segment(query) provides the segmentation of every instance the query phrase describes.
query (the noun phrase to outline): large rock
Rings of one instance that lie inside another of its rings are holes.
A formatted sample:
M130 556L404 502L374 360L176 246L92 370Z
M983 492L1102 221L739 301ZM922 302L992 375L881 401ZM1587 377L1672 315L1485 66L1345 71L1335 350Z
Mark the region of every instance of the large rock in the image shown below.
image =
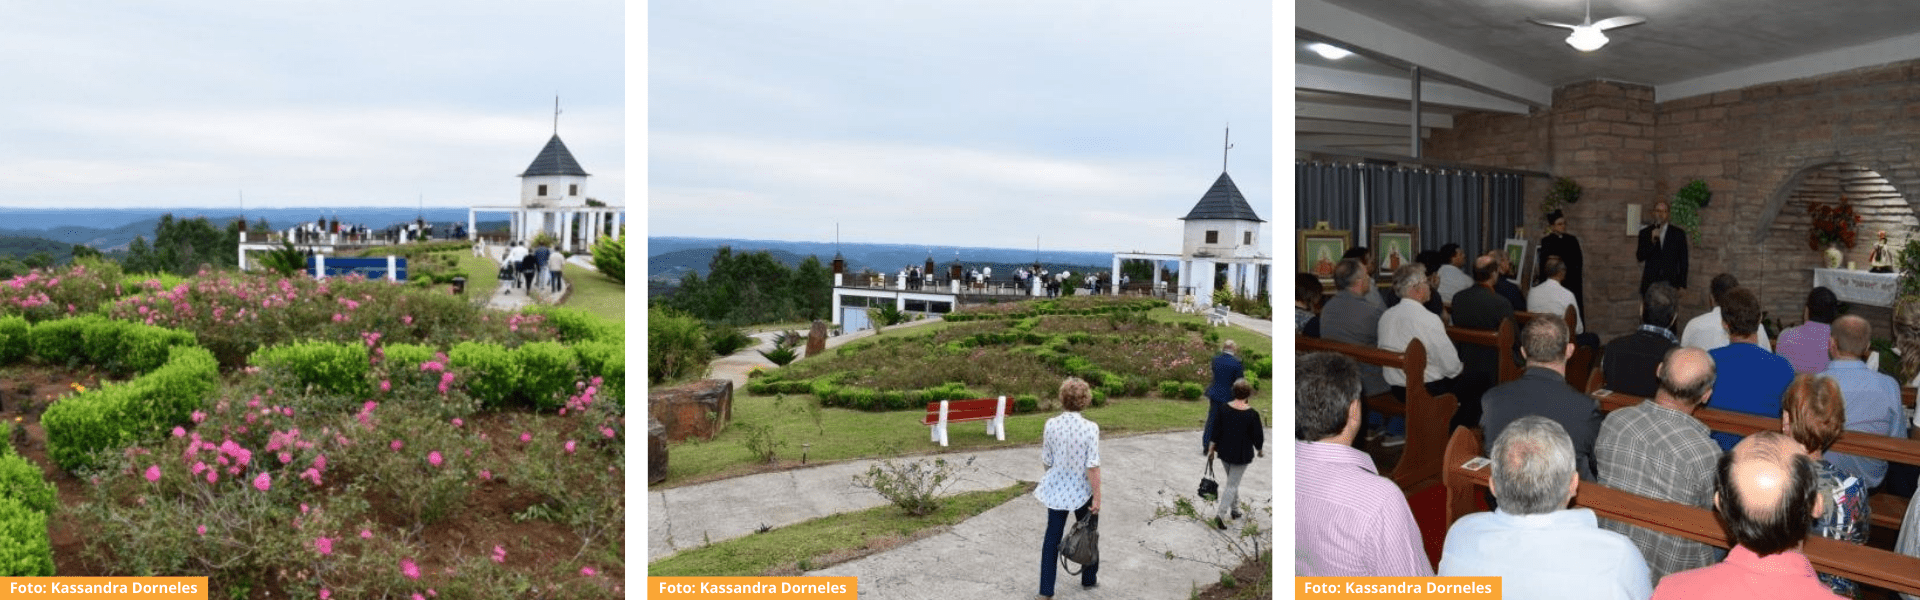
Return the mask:
M649 416L665 426L667 441L678 442L694 436L709 441L722 430L731 419L732 381L725 379L704 379L675 387L652 391L649 397Z
M648 485L664 481L668 476L668 451L666 435L666 426L656 419L649 417L648 422Z
M828 334L828 327L825 321L816 319L812 323L805 354L806 357L813 357L825 351Z

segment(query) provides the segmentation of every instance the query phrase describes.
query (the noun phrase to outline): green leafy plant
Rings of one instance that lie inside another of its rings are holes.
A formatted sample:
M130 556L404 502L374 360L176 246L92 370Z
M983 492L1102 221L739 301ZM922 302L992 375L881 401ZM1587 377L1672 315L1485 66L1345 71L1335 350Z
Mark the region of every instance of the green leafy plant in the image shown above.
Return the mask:
M1707 206L1711 199L1712 195L1705 181L1696 179L1690 182L1676 193L1670 207L1670 218L1673 223L1688 232L1690 242L1694 244L1700 243L1700 220L1699 211Z
M1582 187L1571 178L1559 177L1554 180L1552 187L1548 193L1543 199L1541 206L1541 213L1546 214L1578 202L1583 193Z
M741 443L763 463L774 463L778 449L787 446L787 441L776 438L772 425L762 424L751 424L736 420L735 425L742 428L746 433Z
M656 384L680 379L699 372L703 369L713 352L705 337L705 329L697 319L679 312L659 307L650 307L647 326L648 362L649 383Z
M0 576L14 577L25 576L51 576L55 574L50 539L47 528L48 514L35 510L12 498L0 498Z
M624 267L625 263L624 236L609 236L599 239L592 248L593 263L598 272L603 276L617 283L624 283Z
M870 467L865 474L852 476L855 486L875 491L890 502L913 516L923 516L938 510L940 505L939 492L957 481L956 474L964 468L971 468L974 458L970 456L964 463L956 464L939 457L930 462L922 460L899 462L889 459Z

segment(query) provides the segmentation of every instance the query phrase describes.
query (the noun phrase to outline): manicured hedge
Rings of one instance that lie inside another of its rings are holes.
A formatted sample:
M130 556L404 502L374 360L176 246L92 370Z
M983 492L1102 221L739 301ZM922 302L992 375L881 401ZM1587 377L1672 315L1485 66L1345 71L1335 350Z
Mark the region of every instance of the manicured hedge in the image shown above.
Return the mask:
M351 396L368 396L372 390L369 374L370 357L366 345L323 342L303 342L259 349L249 359L249 363L259 367L279 369L292 374L303 382L330 393Z
M23 316L6 316L0 318L0 364L8 364L25 359L31 352L32 342L29 323Z
M49 513L54 509L55 495L55 487L45 479L43 472L37 465L17 454L10 452L0 456L0 499L12 499L31 509L44 513Z
M574 384L582 378L575 361L573 351L557 342L536 342L524 344L513 350L511 359L518 365L518 396L538 410L553 410L564 407L568 396L575 393Z
M218 385L218 364L208 350L192 346L177 346L170 349L167 363L143 376L122 384L107 383L94 390L84 392L57 402L42 415L50 457L64 469L71 471L91 464L93 451L125 447L168 426L185 421L190 415ZM47 322L34 328L37 332L42 326L63 321Z
M40 576L51 576L55 574L50 539L47 528L48 515L44 512L34 510L11 498L0 498L0 576L13 577Z
M463 342L453 347L449 353L450 365L461 373L469 394L487 406L497 408L511 405L515 400L515 394L518 390L521 369L509 350L497 344L476 342Z

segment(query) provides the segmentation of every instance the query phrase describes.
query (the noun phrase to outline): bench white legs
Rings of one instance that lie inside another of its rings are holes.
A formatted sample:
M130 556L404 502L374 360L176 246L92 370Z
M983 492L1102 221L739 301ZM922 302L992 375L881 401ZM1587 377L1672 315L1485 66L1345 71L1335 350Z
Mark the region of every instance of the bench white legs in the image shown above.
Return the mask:
M995 412L993 417L986 419L986 433L993 436L1000 441L1005 441L1004 420L1010 409L1009 401L1006 396L999 396L996 401ZM949 420L949 401L941 400L936 422L931 425L931 441L936 442L943 447L948 446L947 427Z
M939 443L940 446L944 447L948 446L947 429L949 402L943 399L940 403L939 413L937 422L932 427L932 441Z

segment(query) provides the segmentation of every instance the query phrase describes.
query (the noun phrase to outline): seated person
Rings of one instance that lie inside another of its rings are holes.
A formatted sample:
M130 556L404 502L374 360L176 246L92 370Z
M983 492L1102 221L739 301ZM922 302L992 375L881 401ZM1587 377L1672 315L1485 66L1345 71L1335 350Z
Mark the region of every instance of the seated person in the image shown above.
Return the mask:
M1741 441L1731 452L1721 458L1716 469L1714 509L1735 545L1721 563L1671 575L1660 580L1652 597L1656 600L1710 598L1842 598L1826 590L1801 548L1820 510L1815 468L1801 446L1783 433L1763 430Z
M1433 575L1418 527L1410 511L1405 494L1390 480L1378 474L1372 456L1351 447L1361 428L1360 375L1357 363L1345 355L1321 352L1300 357L1296 363L1295 432L1295 576L1373 576L1420 577Z
M1803 374L1797 376L1783 398L1782 430L1802 445L1814 463L1820 509L1811 530L1814 535L1859 544L1867 543L1871 515L1868 503L1868 487L1859 479L1824 459L1823 455L1841 436L1846 413L1839 385L1829 378ZM1818 578L1834 593L1849 597L1857 597L1858 583L1822 572Z
M1822 285L1809 291L1803 315L1806 321L1801 325L1787 329L1780 334L1776 352L1789 360L1797 373L1820 373L1827 369L1832 334L1831 325L1838 314L1839 302L1834 293Z
M1576 471L1573 441L1559 424L1542 416L1526 416L1509 424L1492 446L1492 493L1501 500L1497 511L1469 514L1459 519L1448 529L1438 576L1499 576L1503 596L1514 598L1646 599L1652 592L1652 581L1641 553L1628 537L1601 528L1591 508L1567 508L1580 484Z
M1602 358L1602 367L1607 389L1640 397L1652 397L1658 388L1657 369L1668 351L1679 344L1672 328L1676 321L1676 291L1666 282L1655 282L1647 289L1641 310L1642 323L1635 332L1615 339L1606 345Z
M1296 333L1310 337L1319 337L1319 315L1324 289L1319 277L1309 273L1299 273L1296 278L1296 297L1295 301Z
M1717 379L1709 407L1777 419L1780 412L1780 399L1794 375L1792 366L1786 359L1759 347L1756 332L1759 326L1760 304L1754 293L1744 288L1734 288L1726 293L1721 308L1730 343L1709 352L1720 372L1728 375ZM1723 449L1731 449L1740 436L1716 431L1713 436Z

